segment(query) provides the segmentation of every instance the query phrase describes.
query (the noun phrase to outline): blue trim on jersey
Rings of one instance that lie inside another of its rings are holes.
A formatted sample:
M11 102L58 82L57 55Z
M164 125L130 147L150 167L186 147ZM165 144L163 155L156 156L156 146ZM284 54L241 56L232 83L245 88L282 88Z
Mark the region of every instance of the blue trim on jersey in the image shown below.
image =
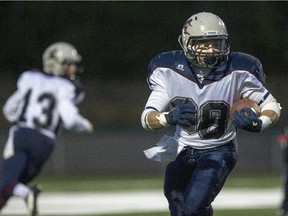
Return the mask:
M144 108L147 109L152 109L156 111L160 111L155 108L150 106L147 107Z
M223 66L217 69L212 71L206 76L201 84L199 81L195 71L190 67L190 64L187 59L182 50L171 51L162 53L153 58L150 62L148 68L148 84L149 82L149 78L155 69L161 67L168 68L172 70L193 82L198 84L199 88L203 88L203 86L210 84L219 80L230 74L234 71L239 70L244 70L249 72L255 76L263 85L264 85L266 77L263 70L261 62L258 59L251 55L239 52L230 52L227 63Z
M260 106L267 98L270 94L270 92L267 92L263 97L261 100L262 101L259 101L257 105Z

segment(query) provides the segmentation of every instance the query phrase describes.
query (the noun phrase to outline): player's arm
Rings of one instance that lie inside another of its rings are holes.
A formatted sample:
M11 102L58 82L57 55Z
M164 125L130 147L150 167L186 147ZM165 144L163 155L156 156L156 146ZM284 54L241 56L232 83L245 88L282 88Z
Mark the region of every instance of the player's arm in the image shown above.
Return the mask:
M91 122L87 119L82 116L79 112L79 110L73 101L75 94L74 87L71 83L70 85L65 85L61 90L58 95L58 103L59 103L58 107L58 111L60 115L64 127L68 130L73 130L79 132L93 132L93 126Z
M142 112L141 121L143 128L154 131L164 128L170 125L190 126L196 122L194 115L189 114L195 114L197 110L193 104L189 103L188 99L180 102L169 112L157 111L157 107L160 110L164 110L164 107L167 107L167 103L169 106L169 99L165 92L152 92L150 96L146 105L146 109Z
M141 122L144 129L151 130L158 130L166 127L169 125L173 125L188 126L192 124L190 123L195 121L193 116L188 113L195 113L196 109L193 105L186 100L180 102L171 110L167 112L166 111L170 104L170 98L168 94L166 84L163 77L163 69L155 69L152 74L149 78L149 86L152 91L149 97L144 110L141 116ZM173 87L170 86L168 89Z
M260 118L262 121L262 130L263 130L272 124L275 124L278 120L280 116L281 112L281 107L277 101L272 101L268 103L261 108L261 113Z
M262 107L261 108L261 113L259 118L253 110L249 108L243 108L238 112L234 112L233 115L233 121L236 126L248 131L253 132L259 132L264 130L270 126L271 124L275 124L278 120L280 116L281 111L281 107L280 106L277 102L276 100L271 100Z
M156 117L164 112L169 105L170 101L168 95L165 91L152 91L147 101L145 108L142 113L141 118L141 123L143 128L147 130L153 130L151 131L162 129L169 125L167 124L161 124L159 120Z
M4 105L2 110L4 115L9 122L16 122L18 119L20 114L19 109L19 105L21 101L21 95L19 91L15 91L7 100Z
M60 104L61 108L60 109L60 114L64 127L64 128L78 132L93 132L93 127L92 123L81 115L80 114L77 107L76 107L72 101L70 102L66 101L62 101Z
M160 115L164 115L165 114L158 111L151 110L147 109L149 110L144 110L142 114L141 121L143 128L147 129L148 130L156 131L157 130L162 129L168 126L167 122L161 124L159 118Z
M254 76L249 76L246 80L242 82L243 85L242 98L248 98L258 103L260 110L260 118L251 110L247 111L251 113L247 116L242 114L237 116L238 122L237 126L249 131L254 132L259 132L264 130L270 126L270 125L275 124L278 120L280 116L281 112L281 108L278 102L268 90L263 86L263 82L257 81ZM262 68L261 67L259 71L263 73Z

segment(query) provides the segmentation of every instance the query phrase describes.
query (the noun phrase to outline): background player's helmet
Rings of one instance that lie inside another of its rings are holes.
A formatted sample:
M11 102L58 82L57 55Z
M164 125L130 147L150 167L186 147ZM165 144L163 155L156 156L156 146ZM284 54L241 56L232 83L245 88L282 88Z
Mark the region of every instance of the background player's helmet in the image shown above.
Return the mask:
M62 76L66 75L66 70L65 65L69 65L73 64L77 65L81 60L82 58L78 53L75 47L69 43L63 42L52 43L49 47L47 47L43 54L42 58L43 64L43 71L49 74L50 74L58 76Z
M205 12L201 12L190 17L183 26L182 33L179 37L179 42L184 51L186 58L191 62L192 66L210 68L216 68L221 66L227 61L230 48L228 41L228 35L226 27L223 21L217 16L211 13ZM195 49L195 44L207 41L213 41L215 40L218 44L219 49L218 50L208 54L204 52Z

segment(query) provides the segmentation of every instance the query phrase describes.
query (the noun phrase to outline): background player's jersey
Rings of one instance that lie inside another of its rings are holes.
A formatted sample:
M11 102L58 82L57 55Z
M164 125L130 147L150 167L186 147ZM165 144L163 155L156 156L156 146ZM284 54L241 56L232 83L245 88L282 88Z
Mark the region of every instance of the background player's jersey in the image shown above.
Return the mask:
M202 82L199 81L195 72L191 69L183 51L173 51L160 54L151 60L149 67L148 85L152 91L146 105L146 109L151 109L163 112L170 106L170 108L174 106L182 100L189 99L189 103L194 104L198 111L196 115L197 120L196 124L188 127L183 127L177 126L175 137L181 144L188 145L198 148L208 148L219 145L222 145L235 138L236 134L236 129L229 117L230 108L235 101L244 98L248 98L256 101L261 108L270 101L276 101L274 98L263 85L265 78L260 61L254 57L243 53L230 53L228 61L226 65L211 72L206 76Z
M46 135L54 139L58 126L59 127L60 121L66 129L74 129L78 131L87 131L89 128L89 121L79 114L78 109L74 104L75 92L75 86L69 81L61 77L49 75L41 72L31 71L27 71L22 73L17 82L17 89L12 96L8 99L3 108L3 112L6 118L11 122L17 122L17 126L27 127L39 130Z

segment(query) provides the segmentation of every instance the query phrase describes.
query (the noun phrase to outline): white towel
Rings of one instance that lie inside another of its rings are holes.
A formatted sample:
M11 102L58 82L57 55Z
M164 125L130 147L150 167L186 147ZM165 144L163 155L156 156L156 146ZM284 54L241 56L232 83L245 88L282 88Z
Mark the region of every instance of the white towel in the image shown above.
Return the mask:
M165 135L164 135L156 145L158 146L154 147L148 149L144 151L144 153L148 159L154 160L158 162L164 163L168 163L175 160L178 154L183 148L184 147L179 146L178 142L172 137Z

